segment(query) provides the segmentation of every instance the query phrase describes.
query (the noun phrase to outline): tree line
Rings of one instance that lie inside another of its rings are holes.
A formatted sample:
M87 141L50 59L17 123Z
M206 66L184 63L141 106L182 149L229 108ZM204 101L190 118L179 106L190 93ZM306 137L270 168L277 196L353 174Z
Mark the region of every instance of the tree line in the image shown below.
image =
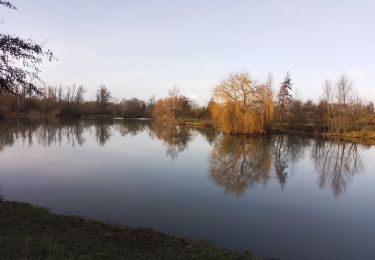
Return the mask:
M323 85L323 93L317 103L311 100L303 101L291 95L293 85L289 71L277 91L273 90L272 78L263 83L256 82L246 73L231 74L215 86L212 98L208 105L208 109L213 122L220 126L223 132L231 133L252 134L297 130L304 131L317 131L333 133L343 133L351 131L374 130L374 104L362 98L354 91L352 81L345 75L341 75L337 81L326 80Z
M323 85L321 98L316 102L311 100L303 101L292 96L293 85L289 71L276 92L271 77L265 82L258 82L252 79L248 73L231 73L214 87L212 97L206 106L201 106L186 96L181 94L177 87L173 87L168 93L167 97L156 100L154 96L146 101L136 98L118 100L112 97L110 90L103 84L97 90L95 100L85 100L86 89L82 86L61 87L48 87L40 89L38 93L22 89L15 93L1 93L0 98L0 116L26 113L38 116L70 116L101 115L120 116L126 118L151 118L164 124L173 124L183 122L187 119L198 119L219 127L223 132L245 134L261 134L273 132L282 132L294 130L301 131L318 131L332 133L342 133L374 128L374 106L373 102L367 102L354 91L352 81L345 75L341 75L337 81L326 80Z
M95 100L85 100L86 89L81 85L74 85L67 87L54 87L50 86L45 88L39 89L38 93L20 90L17 94L9 93L0 94L0 117L11 117L18 114L26 114L44 117L59 116L74 116L97 115L120 116L126 118L153 118L160 122L170 123L175 122L179 119L188 117L191 118L204 118L208 119L208 113L205 107L201 107L191 99L183 95L178 94L178 89L174 88L175 95L156 100L154 95L146 101L133 97L128 99L124 98L120 100L113 97L110 91L105 85L101 85L96 92Z

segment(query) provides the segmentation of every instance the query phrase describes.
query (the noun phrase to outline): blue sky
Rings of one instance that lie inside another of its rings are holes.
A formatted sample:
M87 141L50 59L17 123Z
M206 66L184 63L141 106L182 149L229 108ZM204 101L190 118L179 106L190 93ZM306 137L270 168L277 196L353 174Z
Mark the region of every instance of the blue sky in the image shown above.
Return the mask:
M360 94L370 100L375 101L375 6L375 1L357 1L333 0L329 1L265 0L261 1L243 0L173 0L102 1L92 0L58 1L42 0L12 0L19 10L13 11L1 8L1 16L5 19L0 30L31 38L53 50L59 60L42 66L42 77L48 84L55 85L83 84L88 90L87 97L92 98L99 85L104 83L112 92L113 96L129 98L133 96L146 99L154 94L158 97L166 96L169 88L176 84L183 94L197 98L202 104L208 100L215 84L231 72L249 72L255 80L264 81L271 72L274 79L274 88L277 89L286 72L290 71L299 98L319 99L323 81L327 78L335 79L344 72L353 79L355 88Z

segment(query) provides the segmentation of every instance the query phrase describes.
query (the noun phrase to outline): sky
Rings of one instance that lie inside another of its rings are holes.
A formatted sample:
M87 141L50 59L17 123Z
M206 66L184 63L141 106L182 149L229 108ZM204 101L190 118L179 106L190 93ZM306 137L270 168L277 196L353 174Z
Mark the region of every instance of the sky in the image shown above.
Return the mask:
M209 100L214 86L230 73L248 72L255 81L266 81L270 72L274 80L274 90L278 89L287 72L291 74L295 97L318 100L322 91L322 83L328 78L335 80L345 72L353 81L355 90L370 101L375 101L375 52L375 1L371 0L324 0L307 1L299 0L231 0L139 0L135 1L71 0L62 1L40 0L13 0L12 3L19 9L15 11L0 8L0 16L3 20L0 31L32 39L53 51L58 60L43 63L41 76L47 84L55 86L83 85L88 91L87 98L92 100L99 85L105 84L118 99L135 97L147 99L154 95L158 98L167 96L169 90L176 84L181 93L195 99L198 103L203 104Z

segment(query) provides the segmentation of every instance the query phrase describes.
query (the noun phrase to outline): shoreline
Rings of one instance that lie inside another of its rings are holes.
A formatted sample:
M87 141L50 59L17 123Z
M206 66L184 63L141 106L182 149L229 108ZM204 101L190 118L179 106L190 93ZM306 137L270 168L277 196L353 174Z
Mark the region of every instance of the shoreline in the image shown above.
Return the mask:
M329 139L334 139L349 142L361 144L366 145L375 145L375 130L368 130L350 131L342 133L337 133L323 132L316 130L311 130L287 129L283 130L279 129L272 129L270 132L261 134L241 133L231 133L223 132L223 134L238 136L250 136L254 137L259 136L265 136L269 135L282 134L297 135L309 137L319 137ZM202 128L215 129L220 130L220 126L216 126L209 122L204 121L199 119L197 120L183 120L180 124L188 127L197 128Z
M299 128L291 129L279 129L275 128L266 133L234 133L224 132L222 134L244 136L264 136L278 134L287 134L304 136L309 137L318 137L343 141L367 145L375 145L375 129L367 130L350 131L341 133L335 133L320 131L310 125L304 130ZM73 115L69 116L44 116L28 114L16 114L15 116L2 118L0 116L0 120L9 120L17 118L48 119L54 118L61 119L73 118L76 119L107 119L130 120L136 120L153 121L153 118L134 118L110 115L81 115L77 116ZM207 120L193 119L178 119L174 124L192 128L205 129L213 129L221 131L220 126L214 124L210 121Z
M108 259L150 259L247 259L252 260L263 259L254 256L249 252L236 252L220 248L206 241L192 240L145 228L131 228L123 226L109 224L76 216L71 216L52 214L49 210L26 203L0 200L0 252L5 259L37 259L44 258L59 259L63 258Z

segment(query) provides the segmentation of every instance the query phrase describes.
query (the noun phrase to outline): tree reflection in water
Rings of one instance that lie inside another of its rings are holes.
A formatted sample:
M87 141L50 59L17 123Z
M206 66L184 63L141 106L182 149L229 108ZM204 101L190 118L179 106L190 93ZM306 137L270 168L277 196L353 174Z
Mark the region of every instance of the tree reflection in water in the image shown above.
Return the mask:
M214 144L209 162L210 176L213 181L218 185L224 188L225 192L234 193L232 194L238 195L242 194L248 187L256 183L267 183L270 177L270 169L272 160L272 156L270 150L270 144L266 138L253 138L238 136L223 135L222 138L217 139Z
M168 148L166 153L173 161L177 158L179 153L183 152L188 146L188 144L192 139L193 135L192 133L192 129L183 126L172 124L165 125L154 122L151 125L152 133L152 137L156 137L157 139L161 140L163 144Z
M46 120L22 119L15 119L11 120L4 120L0 125L0 150L6 146L11 146L16 140L20 140L24 143L28 143L30 147L35 142L42 145L49 146L53 144L61 145L63 142L73 145L71 146L82 145L86 142L83 137L84 130L87 126L87 122L78 120L54 120L50 119Z
M135 136L139 134L139 133L144 131L149 130L149 125L150 121L148 120L147 120L127 119L129 120L120 121L120 123L115 124L114 127L121 135L122 136L128 136L126 135Z
M79 120L75 119L63 120L53 119L43 120L23 119L1 120L0 127L0 152L7 146L11 146L18 140L31 146L35 142L44 146L69 144L73 146L85 144L85 132L92 132L99 146L103 146L111 139L113 132L118 132L122 136L133 136L145 131L150 137L160 140L167 150L166 154L174 161L180 153L187 149L189 143L196 134L203 136L212 147L209 159L209 174L212 181L229 193L239 196L249 187L258 184L266 185L271 178L277 179L282 190L285 186L293 173L293 165L303 158L309 151L317 173L319 187L323 188L329 186L336 196L344 192L352 178L364 171L364 164L361 158L358 144L333 140L315 139L286 135L279 135L264 137L255 137L235 136L218 134L218 130L210 129L193 129L177 125L162 125L143 120L133 120L91 119Z
M213 143L219 135L220 131L218 129L212 128L195 128L197 129L193 129L206 139L206 140L211 146Z
M355 175L359 175L364 169L364 165L359 153L357 144L353 143L349 143L337 140L327 140L319 139L314 142L311 154L311 156L314 162L316 170L319 174L318 181L319 187L323 188L329 185L336 196L342 193L347 187L347 185Z
M282 190L293 172L293 165L304 157L311 146L311 154L316 170L319 174L318 181L320 187L324 187L329 183L336 196L344 191L348 182L353 176L358 174L364 170L363 164L356 144L334 141L328 141L320 139L313 140L308 138L288 135L278 135L267 137L249 137L225 135L218 139L214 143L209 161L209 173L212 180L227 192L239 196L249 187L258 184L266 184L273 177L277 178Z
M143 131L147 131L150 137L159 139L167 148L167 153L173 160L177 158L178 154L186 149L193 136L193 130L182 126L174 125L164 126L145 120L123 120L101 119L86 119L82 120L74 119L65 120L53 119L44 120L38 119L16 119L12 120L3 120L0 125L0 151L6 146L11 146L18 139L31 145L36 141L40 144L49 146L53 144L55 145L70 144L73 146L78 145L82 146L85 142L84 133L87 129L90 133L93 129L94 136L97 142L100 146L104 146L111 138L114 131L118 132L122 136L134 136ZM207 139L214 138L212 133L207 134Z
M289 176L293 171L293 165L299 160L304 157L306 149L310 144L310 140L307 138L303 138L298 136L286 135L274 135L276 136L269 137L272 144L271 152L273 153L274 163L273 161L276 176L281 186L281 189L283 189L286 183Z
M95 136L97 141L100 146L104 146L110 139L112 134L111 127L111 122L108 122L108 120L98 120L98 123L94 124L95 130Z

